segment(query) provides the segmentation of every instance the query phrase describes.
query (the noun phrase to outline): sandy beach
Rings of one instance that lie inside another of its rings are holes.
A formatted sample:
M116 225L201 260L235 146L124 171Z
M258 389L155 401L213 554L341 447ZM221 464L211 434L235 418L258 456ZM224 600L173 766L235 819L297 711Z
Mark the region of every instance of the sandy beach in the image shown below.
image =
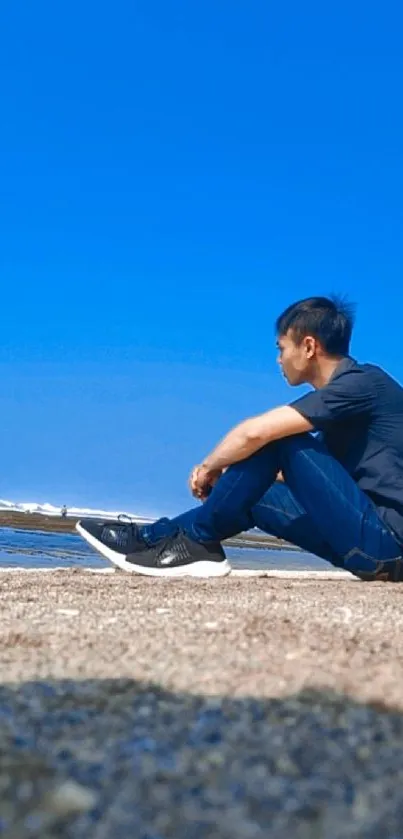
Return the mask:
M70 571L8 571L1 573L1 711L0 828L5 839L139 836L154 839L221 839L288 838L402 837L403 725L402 585L365 583L341 577L231 577L208 581L151 580L121 573Z

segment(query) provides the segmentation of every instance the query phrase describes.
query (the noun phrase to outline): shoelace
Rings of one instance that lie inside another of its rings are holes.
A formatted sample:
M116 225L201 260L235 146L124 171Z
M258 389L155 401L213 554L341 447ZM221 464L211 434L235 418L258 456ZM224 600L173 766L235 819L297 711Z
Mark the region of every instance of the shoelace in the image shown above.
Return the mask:
M118 521L127 528L130 528L131 537L137 540L139 535L138 530L139 532L139 527L134 518L127 514L122 513L118 517Z
M169 547L171 547L174 537L178 534L176 533L166 537L158 542L155 547L155 559L158 561L164 554ZM130 527L133 535L138 538L138 527L139 527L134 518L127 514L123 513L118 515L118 521L127 526Z
M138 527L136 524L134 519L128 515L119 513L118 518L119 523L125 527L115 529L115 542L122 547L124 547L134 541L138 541ZM107 529L110 529L110 524Z

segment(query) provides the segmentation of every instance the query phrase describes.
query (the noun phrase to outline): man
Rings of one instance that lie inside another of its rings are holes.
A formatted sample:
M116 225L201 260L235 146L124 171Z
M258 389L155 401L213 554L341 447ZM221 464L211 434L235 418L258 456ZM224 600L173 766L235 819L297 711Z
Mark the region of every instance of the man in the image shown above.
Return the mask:
M81 535L101 553L123 569L152 576L222 576L231 570L220 543L225 539L253 527L289 541L362 579L400 581L403 571L403 388L378 366L358 363L348 355L354 317L346 304L336 299L313 297L297 302L286 309L276 322L280 369L291 386L309 383L314 389L290 404L246 420L232 430L190 475L191 493L204 503L173 519L161 519L150 525L139 527L125 517L113 522L82 521L76 526Z

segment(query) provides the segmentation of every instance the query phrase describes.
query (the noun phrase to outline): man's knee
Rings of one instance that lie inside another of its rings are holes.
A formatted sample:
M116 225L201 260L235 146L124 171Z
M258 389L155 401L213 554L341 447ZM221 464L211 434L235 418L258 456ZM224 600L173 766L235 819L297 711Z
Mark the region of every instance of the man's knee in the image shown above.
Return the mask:
M317 450L323 446L315 437L312 433L307 432L302 434L294 435L282 439L276 442L278 454L278 459L281 471L282 471L283 467L289 460L294 458L304 452L311 451L313 449Z

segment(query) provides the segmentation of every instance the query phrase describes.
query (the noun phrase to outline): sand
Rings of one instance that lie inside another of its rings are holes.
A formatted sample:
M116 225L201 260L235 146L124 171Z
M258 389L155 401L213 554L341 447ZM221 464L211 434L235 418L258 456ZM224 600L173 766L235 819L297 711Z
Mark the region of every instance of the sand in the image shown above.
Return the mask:
M148 579L122 573L92 574L78 569L46 573L17 571L1 573L0 673L0 826L6 839L37 837L142 837L146 839L222 839L376 837L403 838L403 659L401 639L403 620L403 585L388 583L365 583L340 577L235 577L206 581Z

